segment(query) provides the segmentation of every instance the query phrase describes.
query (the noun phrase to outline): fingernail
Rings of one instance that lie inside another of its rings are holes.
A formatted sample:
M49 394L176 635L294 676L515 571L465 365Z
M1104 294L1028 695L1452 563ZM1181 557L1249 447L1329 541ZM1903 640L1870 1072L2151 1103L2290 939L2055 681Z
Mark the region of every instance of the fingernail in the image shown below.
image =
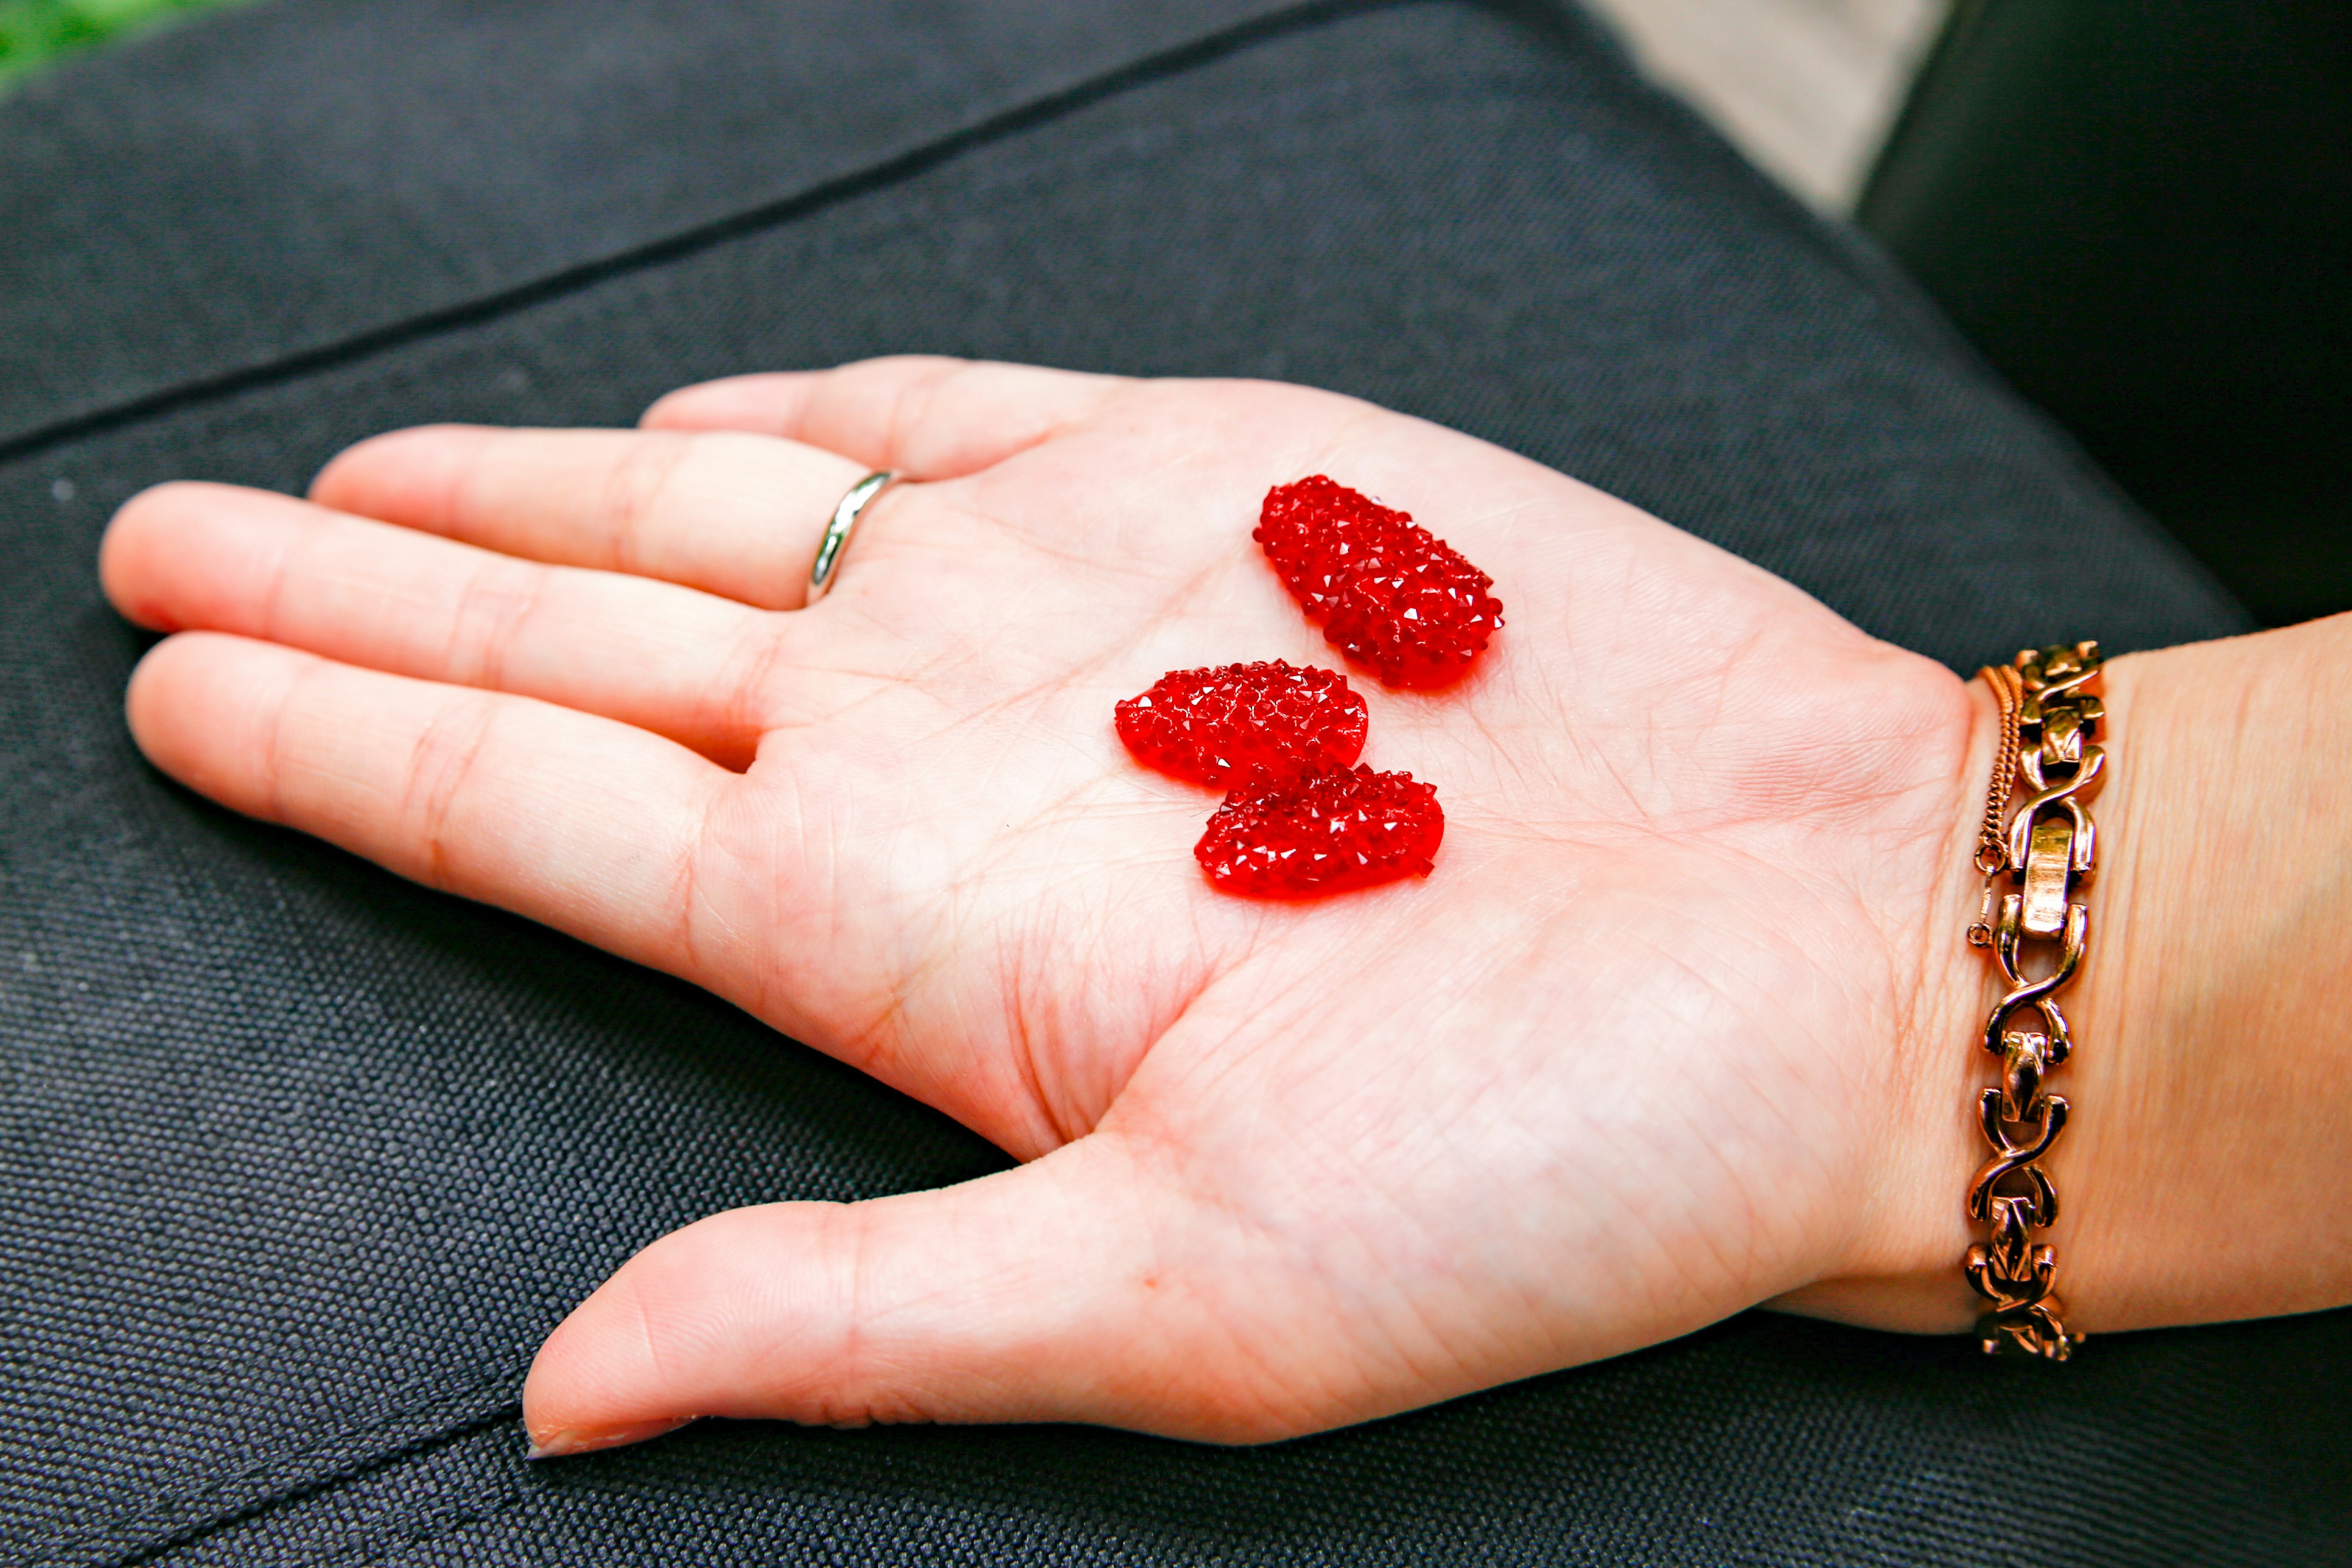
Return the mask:
M658 1436L689 1424L695 1417L667 1418L610 1427L558 1427L530 1434L531 1441L524 1458L530 1461L566 1457L625 1446Z

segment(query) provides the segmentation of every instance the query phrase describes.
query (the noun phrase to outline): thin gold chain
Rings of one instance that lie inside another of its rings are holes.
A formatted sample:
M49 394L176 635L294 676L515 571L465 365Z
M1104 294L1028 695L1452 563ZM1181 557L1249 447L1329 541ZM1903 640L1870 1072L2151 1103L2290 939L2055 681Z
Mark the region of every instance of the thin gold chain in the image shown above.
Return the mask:
M2002 1062L2001 1083L1979 1094L1978 1122L1993 1152L1971 1181L1967 1201L1970 1217L1988 1227L1987 1239L1969 1247L1964 1267L1971 1286L1989 1304L1977 1331L1988 1353L2011 1348L2051 1360L2065 1360L2081 1337L2067 1331L2054 1287L2055 1248L2032 1237L2058 1219L2057 1194L2042 1164L2066 1125L2069 1101L2046 1090L2045 1077L2070 1056L2074 1042L2056 995L2078 974L2087 945L2088 910L2076 895L2095 868L2096 829L2085 807L2103 778L2105 754L2096 741L2105 709L2095 690L2103 667L2096 643L2021 651L2011 667L1981 670L2001 710L2001 734L1975 864L1987 879L1979 917L1968 934L1972 945L1990 946L2006 991L1987 1020L1980 1044ZM2031 792L2009 818L2011 792L2021 779ZM1993 900L1996 883L2005 873L2014 889ZM2011 1026L2024 1014L2040 1027Z
M1999 713L1997 751L1973 864L1984 879L1978 917L1966 932L1970 946L1990 947L1994 936L1992 924L1994 879L2008 862L2006 816L2019 763L2022 679L2014 667L1987 667L1979 673L1993 692Z

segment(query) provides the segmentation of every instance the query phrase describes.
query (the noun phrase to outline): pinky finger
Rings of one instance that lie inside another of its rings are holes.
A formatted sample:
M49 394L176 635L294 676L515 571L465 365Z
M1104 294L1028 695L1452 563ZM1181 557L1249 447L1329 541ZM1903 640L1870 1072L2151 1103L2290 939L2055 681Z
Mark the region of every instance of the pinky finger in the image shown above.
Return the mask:
M688 969L693 859L705 811L732 776L683 747L626 725L533 700L362 670L259 640L194 632L169 638L151 651L133 676L126 702L131 731L143 752L165 773L231 809L310 833L415 880L528 916L637 962L684 973Z
M778 436L849 458L873 469L892 469L919 480L946 480L971 475L1044 443L1094 415L1131 383L1123 378L1024 365L929 356L898 356L860 362L824 371L746 375L688 386L656 402L641 421L646 428L746 431Z

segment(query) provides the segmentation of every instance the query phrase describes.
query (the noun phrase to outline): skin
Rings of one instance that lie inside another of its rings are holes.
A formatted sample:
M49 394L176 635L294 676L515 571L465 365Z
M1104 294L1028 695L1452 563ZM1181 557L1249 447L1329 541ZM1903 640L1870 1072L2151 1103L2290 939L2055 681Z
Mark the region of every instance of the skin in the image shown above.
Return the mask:
M1868 637L1791 586L1576 481L1465 437L1328 394L1258 384L1145 383L934 359L692 387L656 405L641 432L407 430L344 452L302 500L215 485L166 485L125 506L102 551L112 602L164 638L132 679L131 728L159 768L212 798L685 977L962 1121L1026 1163L963 1186L847 1205L787 1203L717 1215L650 1245L575 1310L541 1347L524 1399L540 1453L636 1441L700 1415L822 1422L1079 1420L1221 1442L1274 1439L1372 1417L1671 1338L1762 1301L1896 1330L1958 1331L1974 1319L1958 1271L1989 967L1958 940L1977 898L1968 859L1993 743L1991 705L1939 666ZM2050 1163L2070 1211L2056 1231L2073 1324L2094 1331L2325 1307L2352 1299L2347 1032L2325 1001L2347 971L2343 624L2112 663L2113 767L2090 965L2068 1000L2084 1047L2056 1080L2078 1122ZM1271 658L1338 667L1248 539L1267 485L1319 471L1407 508L1495 576L1509 624L1467 680L1442 693L1395 693L1354 672L1371 710L1368 762L1436 784L1448 831L1433 877L1313 903L1253 903L1213 892L1189 854L1215 796L1138 768L1114 739L1111 708L1169 669ZM823 519L856 479L885 466L910 476L866 513L833 595L803 614L799 595Z

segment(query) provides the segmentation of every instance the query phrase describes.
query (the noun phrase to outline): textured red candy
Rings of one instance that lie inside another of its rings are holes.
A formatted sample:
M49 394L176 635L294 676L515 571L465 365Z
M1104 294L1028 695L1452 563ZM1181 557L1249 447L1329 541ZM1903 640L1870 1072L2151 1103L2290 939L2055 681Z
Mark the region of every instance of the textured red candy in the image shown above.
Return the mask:
M1260 522L1253 535L1310 619L1320 625L1336 606L1343 583L1413 524L1409 514L1387 508L1319 474L1269 490L1262 505Z
M1254 536L1310 619L1322 624L1327 640L1397 688L1432 689L1460 679L1502 623L1502 604L1491 595L1492 579L1411 519L1319 474L1269 490Z
M1139 762L1174 776L1217 787L1251 775L1255 768L1280 779L1319 768L1346 767L1361 755L1369 721L1364 701L1337 671L1291 666L1278 660L1171 672L1145 693L1117 704L1116 726L1120 738Z
M1241 896L1284 900L1328 895L1430 872L1444 832L1444 816L1433 788L1402 772L1381 773L1361 766L1321 770L1284 783L1261 774L1229 793L1195 847L1195 857L1218 889Z
M1353 575L1323 626L1326 638L1359 662L1371 666L1390 687L1428 689L1460 679L1502 623L1501 604L1488 593L1493 580L1424 530L1413 529L1426 547Z

